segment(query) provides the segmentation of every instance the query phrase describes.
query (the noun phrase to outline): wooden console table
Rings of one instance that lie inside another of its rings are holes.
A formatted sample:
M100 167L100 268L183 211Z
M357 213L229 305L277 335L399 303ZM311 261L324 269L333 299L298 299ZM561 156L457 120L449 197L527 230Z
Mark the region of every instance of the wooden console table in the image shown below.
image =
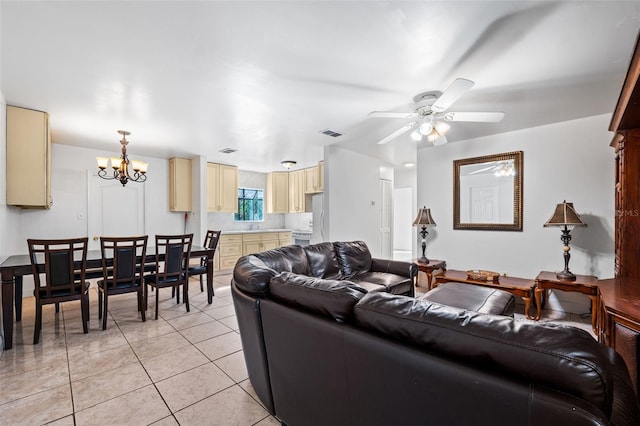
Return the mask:
M500 276L498 282L468 280L466 271L448 270L443 274L435 276L435 282L434 286L448 282L457 282L483 286L503 290L523 299L525 305L524 310L527 319L534 319L529 315L535 284L535 280L512 277Z
M541 315L541 297L542 293L552 289L571 292L578 292L587 295L591 300L592 329L597 333L597 323L599 296L598 295L598 279L594 276L576 275L576 281L559 280L554 272L542 271L536 278L537 283L535 291L535 296L537 308L537 312L535 320L539 320Z
M415 259L414 262L417 266L419 271L425 273L427 277L427 290L430 290L432 288L433 278L433 272L438 270L442 270L442 274L446 272L446 261L440 260L431 260L427 263L421 262ZM416 285L417 287L417 280Z

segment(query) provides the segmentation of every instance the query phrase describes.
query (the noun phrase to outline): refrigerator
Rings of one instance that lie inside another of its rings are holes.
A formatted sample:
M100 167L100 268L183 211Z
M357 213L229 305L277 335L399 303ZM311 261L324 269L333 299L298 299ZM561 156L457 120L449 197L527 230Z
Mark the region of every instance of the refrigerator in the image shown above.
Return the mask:
M323 242L327 240L327 236L325 232L325 223L324 200L324 193L318 193L311 196L312 208L312 234L310 242L312 244Z

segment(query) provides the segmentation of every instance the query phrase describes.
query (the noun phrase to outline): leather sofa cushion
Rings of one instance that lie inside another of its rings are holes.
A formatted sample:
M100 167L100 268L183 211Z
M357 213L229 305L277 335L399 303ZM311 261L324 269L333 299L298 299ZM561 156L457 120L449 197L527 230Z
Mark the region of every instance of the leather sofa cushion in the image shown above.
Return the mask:
M380 272L366 272L354 276L349 280L356 284L370 290L370 284L376 285L375 286L373 291L384 291L393 294L410 294L413 284L412 279L390 273Z
M334 247L342 271L343 279L349 279L358 274L367 272L371 269L372 257L367 245L362 241L354 241L350 242L334 242Z
M450 282L441 284L437 287L427 292L421 299L459 308L487 314L492 314L509 316L513 317L515 309L515 296L505 291L468 284Z
M328 280L285 272L272 278L270 284L270 293L272 298L289 305L325 316L331 317L340 322L346 322L351 319L354 305L366 294L365 290L348 281L340 280Z
M592 403L608 416L611 412L612 402L613 375L610 370L606 347L598 343L585 331L577 328L550 324L518 322L508 317L481 314L423 300L377 292L369 292L354 308L354 320L357 325L450 359L456 359L469 365L503 374L529 382L566 392Z
M233 281L239 289L246 293L259 297L263 297L269 293L269 283L272 277L276 276L279 272L267 266L261 259L254 255L248 255L242 257L237 261L233 271Z
M335 252L333 243L329 242L325 242L303 247L306 254L311 275L315 277L327 279L334 279L338 280L342 278L342 275L339 263Z
M258 253L255 253L255 256L262 260L268 267L279 272L291 272L299 274L309 275L310 270L309 265L305 251L301 246L294 245L290 245Z

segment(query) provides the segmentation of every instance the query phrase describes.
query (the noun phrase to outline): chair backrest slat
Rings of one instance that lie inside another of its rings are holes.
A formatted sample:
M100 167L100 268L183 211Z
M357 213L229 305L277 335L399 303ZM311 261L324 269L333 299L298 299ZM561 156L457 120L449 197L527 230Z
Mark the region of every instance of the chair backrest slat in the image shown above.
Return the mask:
M221 230L208 230L206 234L203 247L213 249L214 255L218 245L221 233ZM203 256L201 259L201 266L206 267L207 263L207 257Z
M158 276L161 280L166 281L174 280L183 281L187 279L188 264L192 246L193 234L183 234L179 235L156 235L156 265ZM164 261L160 258L164 255Z
M27 239L32 268L32 272L34 279L36 297L50 298L63 293L68 295L81 294L86 286L86 265L88 238L59 239ZM44 272L45 279L43 283L40 274Z
M141 285L144 268L148 236L123 237L101 237L101 247L103 278L108 287L125 287L129 286L133 287Z

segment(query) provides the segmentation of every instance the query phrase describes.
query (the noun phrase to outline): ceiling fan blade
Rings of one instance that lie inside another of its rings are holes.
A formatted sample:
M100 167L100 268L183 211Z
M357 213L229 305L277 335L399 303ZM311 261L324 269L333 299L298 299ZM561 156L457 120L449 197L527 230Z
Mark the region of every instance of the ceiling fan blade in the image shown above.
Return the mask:
M368 114L369 117L378 118L409 118L417 116L418 115L414 112L395 112L377 111L373 111Z
M443 135L441 136L433 142L433 145L436 146L440 146L448 143L448 140L445 135Z
M381 144L385 144L404 133L410 130L415 127L418 122L419 121L414 121L409 123L408 123L399 129L395 131L378 142L376 143Z
M504 118L505 114L502 112L446 112L443 117L446 121L455 121L478 122L500 122Z
M448 108L473 86L474 82L466 79L458 78L451 84L435 102L431 107L431 110L435 112L443 112Z

